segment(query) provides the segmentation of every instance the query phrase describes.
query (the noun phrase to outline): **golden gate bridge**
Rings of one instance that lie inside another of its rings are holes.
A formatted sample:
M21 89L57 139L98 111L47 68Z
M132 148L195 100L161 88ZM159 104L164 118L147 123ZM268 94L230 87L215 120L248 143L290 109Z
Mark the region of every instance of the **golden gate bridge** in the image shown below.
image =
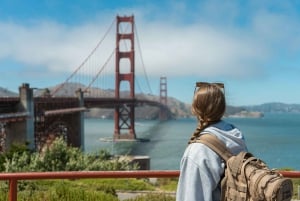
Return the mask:
M159 119L166 120L171 117L171 113L167 105L167 77L160 77L160 89L159 100L147 99L147 96L136 96L136 85L141 91L141 85L138 80L136 75L135 60L135 37L137 33L134 20L134 16L117 16L103 37L92 51L64 82L53 89L47 89L37 96L33 96L35 88L31 88L28 83L24 83L19 89L19 97L0 97L0 151L3 151L13 143L18 142L29 142L31 148L39 150L50 141L56 137L60 136L64 138L69 145L80 147L84 147L84 112L91 108L110 108L114 110L114 118L115 124L113 134L113 140L117 140L128 139L133 140L138 139L135 130L135 107L151 106L159 108ZM110 51L106 48L102 48L104 41L114 24L116 25L116 40L115 47ZM105 83L111 84L113 76L114 73L114 93L107 93ZM147 86L152 93L142 57L141 62ZM71 83L76 93L73 95L68 94L65 86ZM99 58L105 59L99 63ZM106 53L107 57L103 57Z

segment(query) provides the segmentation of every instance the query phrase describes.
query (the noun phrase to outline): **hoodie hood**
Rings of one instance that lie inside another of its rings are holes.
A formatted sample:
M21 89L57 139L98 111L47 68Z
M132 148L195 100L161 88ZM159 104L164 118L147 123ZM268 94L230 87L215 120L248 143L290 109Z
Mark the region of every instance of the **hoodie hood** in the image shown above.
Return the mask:
M221 121L208 127L201 132L202 133L209 133L215 135L219 139L224 142L229 149L230 149L231 153L235 155L242 151L247 151L247 146L246 148L245 140L240 130L231 124L228 123L224 121Z

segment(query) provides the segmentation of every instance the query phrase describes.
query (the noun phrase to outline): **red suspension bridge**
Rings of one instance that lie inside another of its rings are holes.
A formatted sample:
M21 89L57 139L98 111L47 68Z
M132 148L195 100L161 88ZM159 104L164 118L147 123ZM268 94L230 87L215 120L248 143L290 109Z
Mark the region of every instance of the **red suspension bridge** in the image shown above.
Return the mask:
M91 108L110 108L114 110L114 118L115 124L113 134L113 140L128 139L135 140L137 137L135 131L135 107L152 106L160 109L159 116L161 120L165 120L171 117L171 113L167 105L167 81L166 77L160 77L160 92L159 99L147 99L143 92L139 93L139 97L136 96L136 86L141 90L141 83L137 80L135 65L135 37L137 34L133 16L117 16L116 18L103 37L92 51L65 81L53 89L47 89L42 91L38 96L34 95L34 90L39 91L25 83L19 89L19 97L0 97L0 151L4 151L8 147L14 142L30 142L30 147L38 150L58 136L62 136L70 145L81 147L85 144L83 135L84 125L84 112ZM116 43L111 53L104 44L105 38L109 36L109 32L112 28L116 23ZM152 93L148 80L142 57L140 59L144 74L146 85ZM112 83L114 79L114 90L102 90L106 88L105 83L108 85ZM74 91L76 91L75 95L69 93L70 88L65 86L72 86ZM112 65L113 55L115 59L113 68ZM104 59L101 64L100 58ZM111 69L115 69L114 73Z

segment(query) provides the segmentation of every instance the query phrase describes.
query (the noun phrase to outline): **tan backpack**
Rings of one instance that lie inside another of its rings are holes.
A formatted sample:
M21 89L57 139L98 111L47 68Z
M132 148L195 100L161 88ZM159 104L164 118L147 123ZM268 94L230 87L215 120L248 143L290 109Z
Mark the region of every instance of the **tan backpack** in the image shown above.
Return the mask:
M196 142L203 143L217 153L226 163L225 174L221 181L221 201L289 201L292 199L293 191L293 185L291 179L285 178L279 173L273 170L270 170L265 163L248 152L240 152L237 156L232 155L223 142L219 140L216 136L209 134L202 134L197 140L191 141L192 143Z

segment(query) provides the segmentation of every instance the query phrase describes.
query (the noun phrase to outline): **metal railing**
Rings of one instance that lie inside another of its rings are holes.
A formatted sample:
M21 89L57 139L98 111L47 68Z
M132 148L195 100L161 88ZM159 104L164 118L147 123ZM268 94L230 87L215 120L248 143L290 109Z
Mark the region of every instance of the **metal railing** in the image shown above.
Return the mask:
M49 172L29 172L7 173L0 173L0 180L4 180L9 181L8 201L17 201L17 185L19 180L36 180L57 179L78 179L97 178L101 179L106 178L117 178L115 179L122 178L170 178L179 176L179 170L164 170L166 171L158 170L152 171L83 171ZM300 178L300 171L279 171L284 177L295 178Z

